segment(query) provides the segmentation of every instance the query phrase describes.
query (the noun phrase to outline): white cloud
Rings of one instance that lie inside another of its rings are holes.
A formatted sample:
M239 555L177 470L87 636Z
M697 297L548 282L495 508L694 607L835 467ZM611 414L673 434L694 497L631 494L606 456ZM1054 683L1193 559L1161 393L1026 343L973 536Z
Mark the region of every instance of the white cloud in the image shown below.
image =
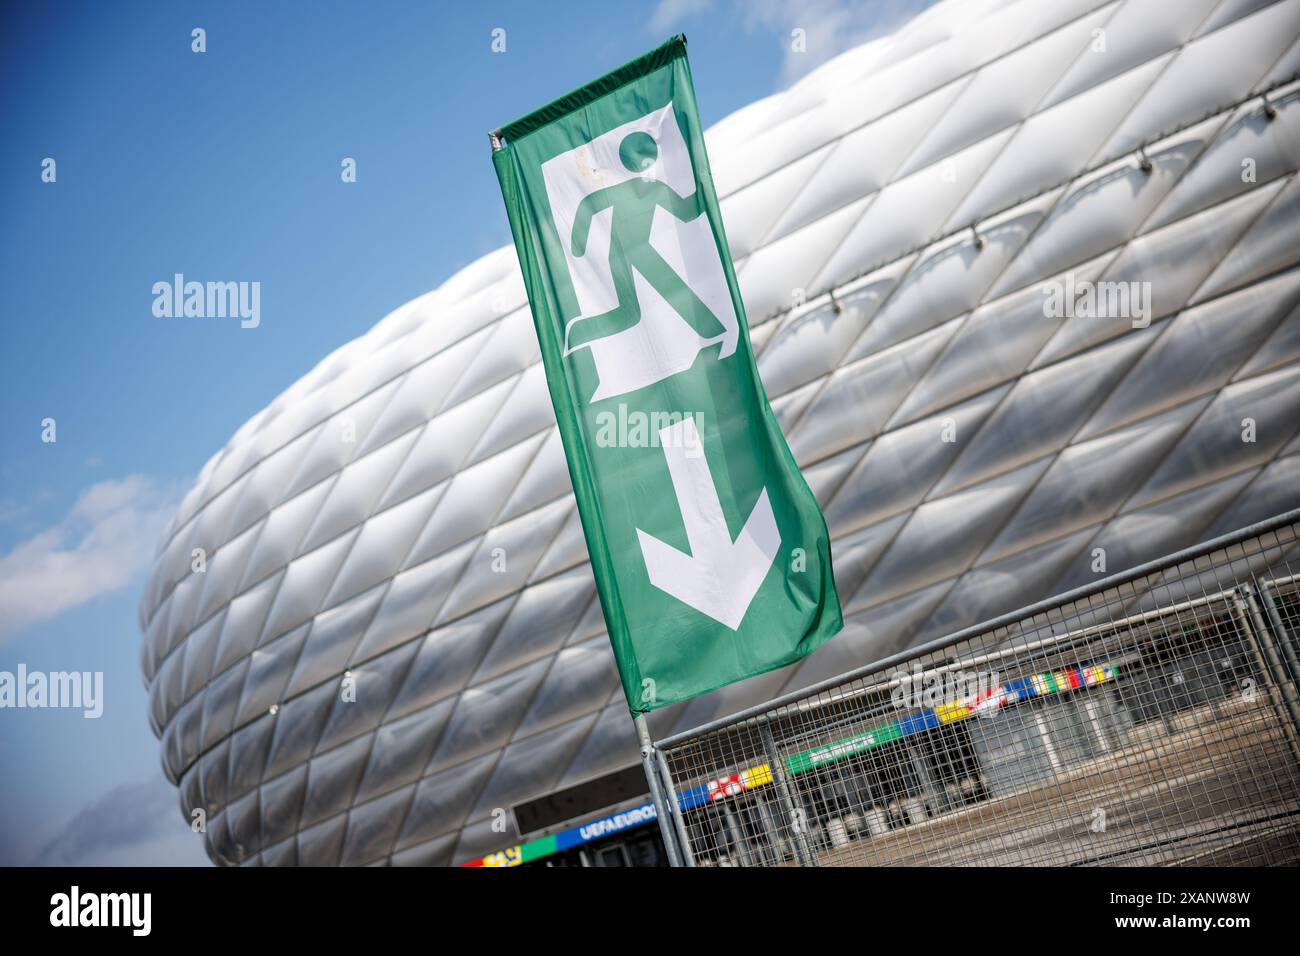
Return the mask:
M762 30L772 32L784 53L779 84L783 88L839 54L879 37L890 35L936 1L932 0L730 0L725 9L725 15L739 23L737 28L750 32ZM716 8L716 0L659 0L647 23L648 33L664 35L693 17ZM793 47L793 32L802 29L803 49L797 52Z
M934 0L749 0L743 6L745 28L751 30L761 28L775 30L785 50L782 74L783 85L792 82L840 53L878 37L892 33L930 4ZM804 31L805 51L796 53L792 46L792 32L796 28Z
M648 29L653 33L662 33L669 30L682 21L713 6L713 0L660 0L649 22Z
M121 480L100 482L87 489L60 523L16 545L9 553L0 557L0 641L34 623L48 619L129 584L149 562L163 524L174 508L176 495L142 475L133 475Z
M98 797L71 818L30 862L39 865L79 866L209 866L201 837L193 832L179 808L177 790L158 774L144 780L117 786Z

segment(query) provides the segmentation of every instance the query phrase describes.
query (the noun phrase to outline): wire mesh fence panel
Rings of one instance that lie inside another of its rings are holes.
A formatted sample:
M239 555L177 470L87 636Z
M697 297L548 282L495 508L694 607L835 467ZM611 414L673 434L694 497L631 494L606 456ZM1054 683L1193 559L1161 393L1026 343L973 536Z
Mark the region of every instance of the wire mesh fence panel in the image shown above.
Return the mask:
M1300 512L1294 513L1027 609L720 722L661 742L686 842L696 865L1266 865L1300 863L1300 700L1297 696L1296 638L1300 630Z

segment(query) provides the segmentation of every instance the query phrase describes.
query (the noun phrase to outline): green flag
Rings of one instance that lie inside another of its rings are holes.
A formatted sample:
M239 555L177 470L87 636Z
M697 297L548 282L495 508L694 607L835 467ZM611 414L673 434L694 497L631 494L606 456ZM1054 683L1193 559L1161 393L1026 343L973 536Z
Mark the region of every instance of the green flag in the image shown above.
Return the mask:
M602 606L629 706L637 714L800 660L842 628L824 517L781 435L758 375L706 154L682 35L498 131L495 159Z

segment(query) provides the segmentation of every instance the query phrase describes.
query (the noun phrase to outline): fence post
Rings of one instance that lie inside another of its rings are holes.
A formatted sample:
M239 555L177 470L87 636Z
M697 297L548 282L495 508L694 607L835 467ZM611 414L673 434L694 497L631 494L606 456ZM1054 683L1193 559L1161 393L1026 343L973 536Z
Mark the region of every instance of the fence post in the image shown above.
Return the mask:
M796 855L801 866L808 867L816 866L816 858L806 841L806 836L802 828L804 813L796 814L792 796L767 715L761 715L758 721L765 754L777 788L779 802L784 816L790 823L792 838Z
M1270 581L1259 586L1268 618L1273 625L1276 638L1281 645L1284 661L1289 666L1289 677L1294 682L1300 681L1300 662L1297 658L1296 647L1296 636L1283 620L1278 604L1278 596L1277 585Z
M657 820L671 867L678 867L682 865L674 829L670 814L675 807L670 809L664 797L657 767L653 758L655 750L644 714L636 714L634 721L638 734L643 768L650 791L651 798L656 810Z
M1234 590L1234 597L1243 620L1244 630L1260 660L1272 704L1283 724L1283 731L1296 761L1300 765L1300 706L1296 699L1296 687L1285 677L1286 672L1278 656L1270 630L1261 612L1252 587L1248 584L1240 584Z
M664 752L656 747L655 752L660 772L660 779L667 796L678 842L678 848L682 864L688 868L694 868L696 863L684 819L684 811L678 798L674 781Z

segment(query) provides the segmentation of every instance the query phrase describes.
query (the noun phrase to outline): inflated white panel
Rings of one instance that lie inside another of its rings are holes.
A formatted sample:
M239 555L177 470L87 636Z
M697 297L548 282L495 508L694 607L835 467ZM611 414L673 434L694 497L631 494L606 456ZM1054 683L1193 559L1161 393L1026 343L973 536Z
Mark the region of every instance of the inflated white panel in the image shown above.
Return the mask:
M815 289L837 285L936 236L954 208L969 191L970 183L980 177L1013 134L1010 129L993 135L939 162L892 183L870 198L865 211L814 282Z
M650 715L654 734L685 728L1093 580L1090 551L1103 546L1115 571L1300 504L1300 0L942 0L893 33L842 53L790 87L733 114L705 133L760 369L774 412L827 516L846 630L803 662ZM240 428L204 466L164 532L140 603L141 661L166 775L179 784L182 809L206 808L208 853L223 865L450 865L508 844L492 812L637 763L637 743L621 695L513 247L487 254L326 357ZM1048 307L1065 289L1100 288L1130 312L1070 315ZM339 695L348 671L360 691L354 704ZM1256 421L1256 441L1241 441L1244 418Z
M1182 49L1100 152L1107 156L1132 149L1153 135L1198 118L1211 108L1228 106L1244 92L1252 89L1277 58L1293 43L1300 28L1300 0L1280 1L1223 29L1197 39Z
M805 180L801 189L781 215L770 238L776 239L879 189L887 183L914 143L934 126L949 109L967 80L958 80L912 102L846 135L833 145L833 150L814 176Z
M1181 0L1176 4L1119 3L1106 8L1099 23L1090 23L1086 44L1044 101L1043 107L1052 106L1180 46L1204 20L1207 13L1219 4L1222 0Z

